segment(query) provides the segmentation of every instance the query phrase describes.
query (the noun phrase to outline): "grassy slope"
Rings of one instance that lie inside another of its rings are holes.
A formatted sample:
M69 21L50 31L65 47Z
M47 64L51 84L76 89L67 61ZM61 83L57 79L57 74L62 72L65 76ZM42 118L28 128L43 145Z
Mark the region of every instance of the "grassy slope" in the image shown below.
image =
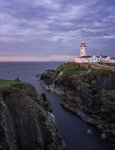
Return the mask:
M73 62L69 62L65 63L59 66L57 70L57 74L59 74L59 72L63 71L62 79L64 76L69 77L75 79L79 79L80 83L81 86L84 87L92 89L93 88L97 86L97 82L96 82L95 78L89 82L88 78L89 74L88 73L90 70L90 74L98 76L99 74L102 75L107 74L113 71L109 70L107 70L103 69L99 70L88 68L87 69L83 67L82 68L79 64L71 63ZM114 95L115 90L110 91L112 90L108 91L104 90L103 92L102 90L102 96L103 94L106 95L102 97L106 100L104 101L109 102L107 103L111 104L115 106L115 101L113 99L112 95ZM80 75L82 75L82 78L79 78ZM113 93L111 92L113 91Z
M25 97L26 105L27 105L38 112L40 112L42 110L40 106L36 104L33 100L35 100L37 95L37 94L33 86L29 83L18 81L18 82L14 80L0 80L0 93L3 93L9 91L13 91L19 87L20 88L24 87L23 88L24 92L25 91L28 98L26 99ZM20 90L19 92L21 92Z
M6 90L11 89L19 85L21 85L30 84L28 83L20 82L19 80L19 82L12 80L0 80L0 90L1 92Z
M103 69L99 70L88 68L87 69L83 67L82 67L78 64L70 62L66 62L68 63L65 63L59 66L57 72L58 75L61 71L63 71L63 75L70 77L78 77L79 75L83 75L88 73L89 71L93 73L97 73L95 74L100 73L106 73L113 72L111 70L107 70Z
M67 62L69 63L65 63L59 66L58 71L59 72L63 71L64 75L67 76L72 77L76 77L87 72L87 68L86 70L85 68L80 66L80 65L73 63Z

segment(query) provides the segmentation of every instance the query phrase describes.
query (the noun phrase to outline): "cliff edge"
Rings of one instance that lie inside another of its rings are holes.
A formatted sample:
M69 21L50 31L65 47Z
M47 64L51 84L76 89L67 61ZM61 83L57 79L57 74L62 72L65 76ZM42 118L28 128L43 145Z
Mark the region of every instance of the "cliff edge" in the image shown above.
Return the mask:
M0 150L62 150L62 141L57 131L56 125L55 122L55 118L51 112L51 108L49 103L46 99L44 95L41 95L37 94L36 89L30 84L20 82L12 81L7 80L7 81L0 80Z
M95 125L102 131L101 136L102 138L106 138L106 137L110 140L114 142L115 140L115 74L112 70L100 69L94 69L89 66L85 67L79 64L71 63L73 62L69 62L61 65L56 69L58 70L47 70L39 76L39 79L44 86L48 89L57 93L63 96L63 100L61 103L61 105L70 110L74 112L79 116L85 121L87 122Z

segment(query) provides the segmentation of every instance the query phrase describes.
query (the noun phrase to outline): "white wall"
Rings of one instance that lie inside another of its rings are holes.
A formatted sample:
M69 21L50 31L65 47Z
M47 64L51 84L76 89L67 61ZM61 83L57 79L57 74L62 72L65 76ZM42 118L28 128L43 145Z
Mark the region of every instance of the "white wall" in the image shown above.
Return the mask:
M75 62L81 63L81 59L79 58L75 58Z
M86 56L86 48L84 47L80 47L80 56Z
M112 59L112 63L115 63L115 59Z
M109 57L110 56L106 57L104 61L107 62L112 62L111 58Z
M88 63L89 62L88 58L75 58L75 62L82 63Z
M94 55L90 58L89 57L89 61L94 63L98 62L102 61L101 60L100 56L99 58Z
M76 58L75 57L75 62L82 63L88 63L88 62L92 63L96 63L102 61L102 62L115 63L115 59L111 59L109 56L105 58L100 57L102 56L98 57L95 55L91 56L93 57L87 58L78 58L80 57Z
M83 63L88 63L89 62L88 58L81 58Z

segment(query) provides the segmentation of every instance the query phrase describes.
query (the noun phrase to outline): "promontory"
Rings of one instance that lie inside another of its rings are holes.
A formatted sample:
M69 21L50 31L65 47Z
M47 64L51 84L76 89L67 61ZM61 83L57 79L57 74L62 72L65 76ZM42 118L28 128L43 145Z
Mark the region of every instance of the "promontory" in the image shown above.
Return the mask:
M63 149L62 145L62 140L57 131L57 129L54 116L51 112L51 106L49 102L46 98L44 94L38 94L35 88L30 84L19 81L4 80L0 80L0 150L61 150Z
M55 92L63 97L63 101L61 101L61 105L75 113L79 116L86 122L90 123L97 126L100 129L102 138L107 138L113 142L114 144L115 138L115 72L113 67L108 67L106 70L106 67L100 67L101 65L95 66L97 65L91 64L80 64L72 62L68 62L61 65L56 69L58 70L47 70L40 75L39 74L39 79L41 83L45 86L45 88L54 92Z

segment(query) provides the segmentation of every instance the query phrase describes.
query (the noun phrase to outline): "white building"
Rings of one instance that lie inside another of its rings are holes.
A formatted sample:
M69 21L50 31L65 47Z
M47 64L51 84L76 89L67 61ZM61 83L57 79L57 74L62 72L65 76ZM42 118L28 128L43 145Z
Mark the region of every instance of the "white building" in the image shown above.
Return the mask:
M75 62L82 63L93 63L102 62L111 63L115 63L115 58L112 58L108 56L94 55L96 54L90 55L91 56L86 55L86 45L83 41L80 46L80 57L75 58Z
M80 46L80 54L81 58L82 56L86 56L86 45L83 41Z
M112 58L112 63L115 63L115 58Z

